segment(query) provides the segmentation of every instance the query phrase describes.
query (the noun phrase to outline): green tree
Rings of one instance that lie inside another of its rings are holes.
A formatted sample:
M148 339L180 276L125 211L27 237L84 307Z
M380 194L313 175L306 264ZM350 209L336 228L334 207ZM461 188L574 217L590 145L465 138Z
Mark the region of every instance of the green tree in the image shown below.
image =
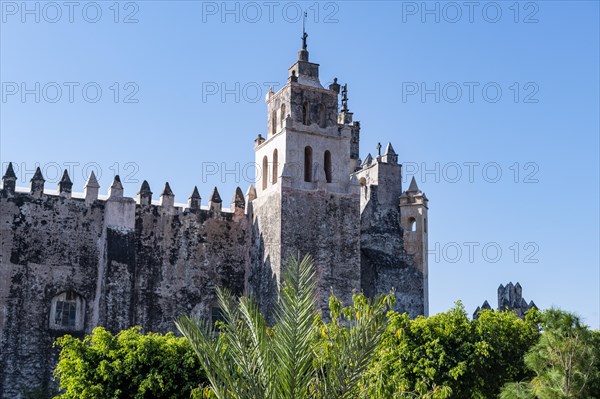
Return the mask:
M340 302L333 298L332 323L326 324L322 322L315 309L315 272L313 262L309 256L301 260L294 258L288 261L282 271L282 284L275 312L275 325L269 327L254 301L247 297L236 299L224 290L218 291L220 306L224 318L218 333L209 322L185 317L179 318L177 325L196 352L210 383L210 389L205 396L221 399L252 399L351 398L362 397L360 382L365 373L377 347L385 325L385 313L392 297L381 297L372 304L361 295L355 296L354 306L340 311Z
M170 399L189 398L192 393L200 391L199 384L206 380L192 349L185 338L179 338L171 333L163 335L155 333L141 334L139 326L124 330L115 336L99 326L88 336L81 340L68 335L58 338L55 344L61 347L58 364L55 370L55 377L60 380L60 387L65 392L55 398L64 399L131 399L160 398Z
M382 345L378 348L376 360L371 366L368 383L369 397L378 398L431 398L435 399L454 398L489 398L497 396L503 384L526 374L522 358L529 348L536 342L538 335L536 319L532 316L525 321L518 318L514 313L485 311L481 313L478 320L470 321L459 301L451 310L426 318L421 316L412 321L406 314L389 313L389 321Z
M541 317L543 332L538 343L525 355L525 363L528 369L534 373L534 377L529 381L518 383L510 383L505 386L500 397L504 399L519 398L560 399L571 398L575 399L596 398L600 396L600 356L599 340L597 332L590 331L588 327L582 324L579 318L575 314L555 309L551 309L543 312Z

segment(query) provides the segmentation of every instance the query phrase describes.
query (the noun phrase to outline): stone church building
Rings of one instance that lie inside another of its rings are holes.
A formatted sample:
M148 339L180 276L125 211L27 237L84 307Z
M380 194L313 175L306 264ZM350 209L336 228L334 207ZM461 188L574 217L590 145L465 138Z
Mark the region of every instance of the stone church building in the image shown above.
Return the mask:
M416 316L428 314L427 199L414 181L403 191L399 158L391 144L361 161L359 153L361 126L348 107L347 89L336 82L324 88L319 79L319 65L309 61L305 35L297 59L289 69L287 83L277 92L270 91L266 99L268 115L267 132L254 140L255 161L259 171L256 186L250 186L245 194L238 187L227 210L216 187L205 205L195 187L185 206L177 206L168 182L155 202L149 183L145 180L135 198L126 196L118 175L104 196L93 173L80 194L71 192L73 184L66 171L56 190L48 190L39 168L26 188L17 187L15 172L10 164L2 178L0 199L0 398L20 399L26 389L49 386L57 356L52 341L66 333L81 337L101 325L114 332L139 324L146 331L166 332L175 330L174 320L183 313L211 319L215 314L215 287L226 287L237 294L252 293L264 309L269 309L274 299L283 262L293 255L311 254L317 267L320 308L326 308L331 291L348 304L353 293L363 291L370 296L395 290L397 310Z

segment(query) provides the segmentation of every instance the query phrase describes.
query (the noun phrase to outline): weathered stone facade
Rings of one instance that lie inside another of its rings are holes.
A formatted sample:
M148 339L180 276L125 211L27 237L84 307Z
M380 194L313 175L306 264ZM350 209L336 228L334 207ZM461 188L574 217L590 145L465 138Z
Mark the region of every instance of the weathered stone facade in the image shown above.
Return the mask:
M150 185L144 180L136 199L125 197L118 175L104 198L99 198L99 185L92 173L82 195L72 193L72 184L66 171L56 193L44 187L44 178L38 169L28 190L16 189L16 176L9 165L0 195L0 398L20 399L28 388L50 386L56 354L51 342L64 333L82 336L101 325L114 332L139 324L146 331L174 331L174 320L183 313L212 318L216 302L215 287L225 287L237 294L252 292L265 310L272 309L283 262L291 256L309 254L314 258L319 277L320 307L325 309L331 290L347 304L354 293L363 291L370 296L395 290L398 309L414 316L427 313L427 199L413 181L407 192L401 189L401 166L391 144L374 158L369 154L362 164L359 158L360 125L349 111L346 86L342 88L342 109L337 110L341 87L336 81L326 89L320 85L318 64L310 63L305 45L289 71L289 82L277 93L267 94L268 134L255 140L255 154L260 177L245 195L237 188L229 210L224 210L216 187L205 207L195 187L186 206L178 206L167 182L158 201L153 201Z

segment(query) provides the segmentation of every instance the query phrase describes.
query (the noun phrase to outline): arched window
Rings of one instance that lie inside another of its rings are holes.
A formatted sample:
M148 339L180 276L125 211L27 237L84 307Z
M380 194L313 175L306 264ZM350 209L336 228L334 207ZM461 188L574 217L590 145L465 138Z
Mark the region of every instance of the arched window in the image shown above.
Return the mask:
M331 159L331 155L330 151L326 150L324 154L324 167L325 175L327 183L331 183L332 181L332 174Z
M303 123L304 125L308 125L310 124L309 119L309 105L308 101L304 101L303 106L302 113L303 111Z
M305 147L304 158L304 181L307 182L311 182L312 180L312 149L309 145Z
M408 220L409 231L416 231L416 219L412 217Z
M320 103L319 108L319 125L321 128L325 128L326 126L326 110L324 105Z
M273 184L277 183L278 177L278 153L277 149L274 149L273 154L272 176L272 182Z
M286 113L286 105L284 104L281 105L280 117L281 123L281 127L284 127L285 121L287 116Z
M61 293L53 298L51 302L49 321L49 328L54 330L73 331L80 331L84 329L84 318L85 300L79 295L72 291L67 291Z
M427 233L427 218L424 218L424 233Z
M262 188L264 191L267 187L268 181L268 160L267 156L264 156L263 158L262 169Z
M277 130L277 114L276 110L273 110L272 113L272 133L273 135L276 134Z

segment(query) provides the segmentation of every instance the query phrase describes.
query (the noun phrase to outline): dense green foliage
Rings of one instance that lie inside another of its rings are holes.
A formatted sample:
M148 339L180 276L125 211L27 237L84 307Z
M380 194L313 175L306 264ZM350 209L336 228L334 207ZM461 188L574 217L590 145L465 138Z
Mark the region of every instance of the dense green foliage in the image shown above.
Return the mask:
M504 383L526 376L522 355L536 342L538 335L536 316L533 312L525 322L511 313L486 311L481 312L479 319L470 322L462 305L459 303L449 311L428 318L420 317L411 321L406 314L388 313L389 321L382 345L378 349L377 361L372 364L368 382L370 398L408 398L412 397L449 398L488 398L496 396Z
M282 271L282 285L274 312L275 323L270 326L251 297L236 298L226 291L218 291L223 320L215 325L205 320L182 317L175 323L186 338L177 338L172 334L140 334L138 329L125 330L114 336L99 327L83 341L67 336L56 341L62 348L56 373L65 392L61 399L201 398L208 399L348 399L352 398L385 399L403 398L458 399L492 398L511 399L581 399L600 398L600 332L588 330L574 314L553 309L542 312L531 310L523 321L512 312L482 311L477 319L470 320L460 302L447 312L411 320L407 315L388 310L394 302L394 295L382 296L372 301L355 294L352 306L344 308L335 295L330 298L330 322L324 322L315 307L315 271L310 257L302 259L291 259Z
M137 327L122 331L115 336L102 328L96 328L91 335L82 340L67 335L57 339L56 344L62 348L59 357L59 361L55 371L55 376L60 379L60 386L65 392L57 398L64 399L132 399L161 398L170 399L189 398L193 389L200 390L198 386L206 380L196 356L185 338L177 338L172 332L165 335L153 333L142 335Z
M591 331L581 323L580 319L574 314L554 309L550 309L542 313L541 324L544 331L540 339L525 356L525 363L528 369L532 371L534 376L527 381L521 381L507 384L500 397L504 399L521 398L557 399L570 398L583 399L600 397L600 333L596 331Z

